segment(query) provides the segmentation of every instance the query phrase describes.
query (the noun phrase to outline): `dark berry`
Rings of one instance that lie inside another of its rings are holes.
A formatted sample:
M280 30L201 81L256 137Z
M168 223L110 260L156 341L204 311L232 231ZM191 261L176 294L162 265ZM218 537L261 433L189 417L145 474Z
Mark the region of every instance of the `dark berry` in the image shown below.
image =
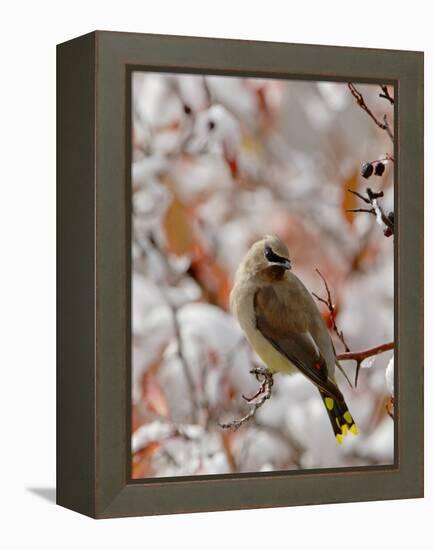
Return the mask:
M363 164L361 172L362 177L366 178L367 180L373 173L374 169L372 164L368 162Z
M209 120L208 123L208 128L211 132L215 127L216 125L214 121L213 120Z
M388 227L387 226L384 230L384 235L387 237L389 237L393 235L392 229Z
M185 103L183 108L186 115L190 115L192 111L191 107L188 105L186 104Z
M383 162L377 162L375 166L375 175L380 176L384 173L385 169L385 166Z

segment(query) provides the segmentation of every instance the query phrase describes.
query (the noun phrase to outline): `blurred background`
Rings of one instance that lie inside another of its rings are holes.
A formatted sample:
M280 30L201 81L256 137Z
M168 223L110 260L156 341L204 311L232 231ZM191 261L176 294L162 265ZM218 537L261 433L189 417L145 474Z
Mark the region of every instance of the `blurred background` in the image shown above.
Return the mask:
M336 443L324 406L315 387L302 375L275 375L272 398L239 431L223 430L218 423L241 417L251 407L241 396L254 394L259 384L249 370L260 363L247 343L237 323L228 310L228 299L236 267L251 244L265 234L276 234L288 244L294 271L311 291L326 298L325 285L315 270L319 269L328 281L337 313L336 320L351 351L359 351L393 340L393 237L386 239L381 221L369 213L347 211L367 206L347 189L365 194L366 187L385 192L380 201L385 212L393 211L393 162L386 160L384 174L361 177L362 164L393 154L393 145L386 132L377 126L356 102L346 83L298 81L137 72L133 74L132 199L133 203L132 280L132 477L137 478L389 464L393 462L394 420L388 412L393 394L393 351L363 361L356 390L351 388L339 372L336 377L361 433L347 436L342 447ZM380 85L355 85L379 121L386 114L393 129L393 104L382 96ZM341 363L354 384L356 362L346 361ZM331 320L326 307L318 305L331 329ZM338 353L345 351L341 342L331 333Z

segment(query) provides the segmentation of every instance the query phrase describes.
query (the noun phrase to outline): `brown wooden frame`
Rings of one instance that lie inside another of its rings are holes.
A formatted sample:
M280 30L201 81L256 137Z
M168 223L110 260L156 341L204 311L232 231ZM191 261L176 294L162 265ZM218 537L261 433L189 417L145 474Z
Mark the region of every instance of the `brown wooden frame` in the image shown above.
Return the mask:
M57 503L95 518L402 498L423 497L423 52L414 52L105 32L98 31L58 45L58 238ZM130 479L130 220L131 212L130 167L130 76L133 69L161 71L379 83L395 85L395 342L395 390L397 401L395 428L395 464L391 466L222 475L140 480Z

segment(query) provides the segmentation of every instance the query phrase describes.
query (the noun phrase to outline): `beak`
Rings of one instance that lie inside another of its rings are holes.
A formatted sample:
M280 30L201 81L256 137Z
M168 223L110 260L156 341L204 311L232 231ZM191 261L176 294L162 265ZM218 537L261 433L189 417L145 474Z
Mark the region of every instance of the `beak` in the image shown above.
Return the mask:
M283 262L273 262L272 265L274 265L278 266L287 270L291 270L293 268L289 259L287 259Z

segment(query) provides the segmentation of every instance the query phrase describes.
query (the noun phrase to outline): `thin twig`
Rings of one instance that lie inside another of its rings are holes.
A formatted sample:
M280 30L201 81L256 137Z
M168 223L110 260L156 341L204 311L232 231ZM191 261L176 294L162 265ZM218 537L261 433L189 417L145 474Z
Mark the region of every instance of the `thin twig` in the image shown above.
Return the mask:
M172 313L174 330L177 343L177 353L188 385L192 406L192 419L194 423L197 423L198 417L199 404L196 395L195 383L192 376L189 366L184 354L182 337L180 331L179 321L177 315L177 308L167 300L166 301L170 308Z
M348 87L351 93L355 99L360 108L366 112L379 128L386 131L392 142L394 141L394 137L392 133L387 119L387 115L384 115L382 122L376 117L372 111L367 105L362 94L356 88L353 83L349 82Z
M368 161L370 165L371 164L375 164L380 162L384 163L388 161L394 162L394 157L388 153L387 153L384 155L385 156L374 160Z
M227 423L219 423L220 427L225 429L232 428L236 430L251 419L256 413L259 408L263 406L266 401L271 397L271 391L273 384L273 374L270 370L260 367L251 370L250 372L255 375L258 380L262 379L262 383L260 389L254 397L250 398L243 398L249 401L262 394L262 397L255 402L248 413L240 419L231 421Z
M348 209L347 212L365 212L374 215L375 217L379 214L383 223L386 227L384 234L388 237L394 234L394 218L393 213L386 215L383 209L376 199L384 197L384 192L375 192L368 188L366 190L367 195L365 196L358 192L348 188L348 191L356 196L360 199L365 203L370 205L372 207L369 209L364 209L360 208L356 209Z
M177 308L163 292L162 295L172 314L173 324L175 336L177 343L177 352L189 390L192 406L192 419L194 423L197 423L200 404L196 396L196 392L195 383L183 350L183 343L177 313ZM169 263L166 256L161 251L152 234L151 233L148 240L152 247L157 251L164 262L169 273L169 277L173 276L174 272ZM137 243L142 254L146 257L147 251L136 235L135 242Z
M375 211L372 209L367 209L360 208L356 209L349 209L345 211L349 212L353 212L358 213L362 212L371 214L375 214Z
M336 322L336 308L333 303L330 290L326 279L322 273L317 268L316 271L323 281L326 291L327 295L327 299L321 298L316 293L312 293L315 298L322 303L325 304L329 311L330 317L332 323L332 327L334 331L345 348L346 352L351 351L347 344L344 337L343 331L338 329Z
M360 369L362 362L366 359L380 354L390 350L394 349L394 342L389 342L369 349L357 352L347 352L337 355L337 360L352 360L356 361L356 365L355 386L357 387L358 378Z
M207 99L207 103L209 106L213 104L213 96L211 90L207 81L207 77L205 76L204 76L202 81L205 93Z
M384 114L383 118L384 124L384 128L390 138L393 143L394 140L394 136L391 128L386 114Z
M385 85L380 85L380 87L382 91L383 92L379 94L379 97L383 98L387 100L393 105L394 103L394 98L390 96L388 89L389 88Z

